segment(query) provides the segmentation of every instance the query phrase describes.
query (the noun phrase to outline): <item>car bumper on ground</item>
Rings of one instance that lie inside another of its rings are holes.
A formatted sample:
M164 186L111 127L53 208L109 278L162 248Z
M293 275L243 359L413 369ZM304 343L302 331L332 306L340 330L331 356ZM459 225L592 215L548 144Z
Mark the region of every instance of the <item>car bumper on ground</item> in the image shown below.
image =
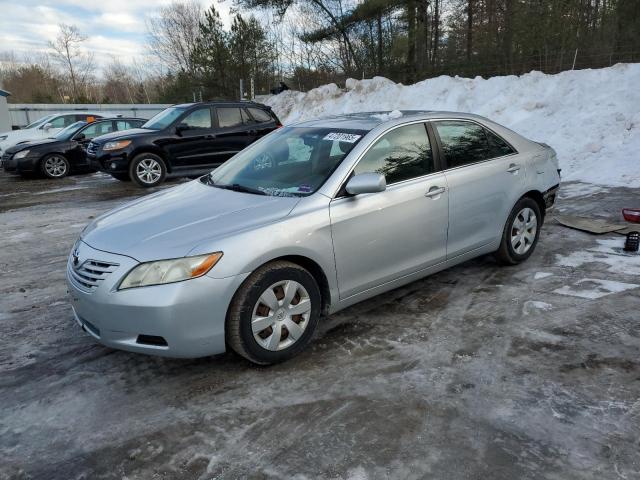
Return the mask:
M37 155L28 155L24 157L16 160L14 154L5 152L1 159L1 165L4 171L9 172L22 173L33 172L37 170L39 158Z
M69 259L67 267L67 283L75 320L88 333L102 344L113 348L149 354L171 357L193 358L223 353L225 349L225 321L227 309L235 292L247 275L242 275L220 279L204 276L196 279L170 284L135 288L118 291L117 287L122 279L138 262L129 257L96 250L80 241ZM74 267L74 252L78 260Z

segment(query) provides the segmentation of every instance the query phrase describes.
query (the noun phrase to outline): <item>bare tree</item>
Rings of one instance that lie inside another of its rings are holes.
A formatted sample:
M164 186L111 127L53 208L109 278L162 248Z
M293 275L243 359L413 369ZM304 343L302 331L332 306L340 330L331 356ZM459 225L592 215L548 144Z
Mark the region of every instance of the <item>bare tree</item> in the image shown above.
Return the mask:
M87 39L86 35L82 34L75 25L59 24L59 32L54 41L49 41L49 46L52 51L52 55L54 59L66 72L71 82L72 94L73 99L76 100L80 97L79 92L82 87L86 86L87 82L93 71L94 64L93 59L93 54L87 53L82 50L82 45Z
M174 2L159 9L158 13L147 21L148 41L150 50L172 71L180 71L191 74L195 71L192 59L197 39L199 35L199 26L203 16L202 8L198 2L194 0L183 2Z

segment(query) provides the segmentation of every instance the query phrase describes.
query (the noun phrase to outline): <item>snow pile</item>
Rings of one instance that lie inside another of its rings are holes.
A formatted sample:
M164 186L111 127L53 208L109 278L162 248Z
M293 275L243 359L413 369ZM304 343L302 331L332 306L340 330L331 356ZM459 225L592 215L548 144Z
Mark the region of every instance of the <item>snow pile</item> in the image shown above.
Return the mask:
M486 80L479 77L472 79L442 76L407 86L379 77L361 81L348 79L345 92L333 84L322 86L306 93L287 91L266 100L285 124L302 120L343 113L368 111L418 109L470 112L485 116L512 129L530 139L547 143L557 151L565 181L574 180L613 186L640 186L640 64L619 64L605 69L570 71L554 75L533 72L520 76L495 77Z

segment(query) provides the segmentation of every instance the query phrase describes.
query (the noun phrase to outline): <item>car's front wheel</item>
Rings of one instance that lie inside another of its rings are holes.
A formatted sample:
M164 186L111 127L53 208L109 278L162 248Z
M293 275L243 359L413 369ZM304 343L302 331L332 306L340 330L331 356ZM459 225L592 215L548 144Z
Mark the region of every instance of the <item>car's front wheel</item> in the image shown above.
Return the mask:
M41 162L41 170L44 176L53 179L57 179L65 177L70 172L70 165L67 159L62 154L51 154L44 157Z
M143 187L153 187L162 183L166 177L167 169L165 164L160 156L150 153L143 153L136 156L131 163L129 172L132 179L139 185Z
M254 363L266 365L284 361L300 353L310 342L319 320L321 309L321 294L317 283L314 278L306 269L290 262L276 261L260 267L247 278L234 297L228 313L226 325L226 341L232 349Z
M528 197L524 197L519 200L513 208L509 216L504 229L500 247L495 255L499 262L506 265L515 265L524 261L533 253L537 244L542 223L542 217L540 207L536 201Z

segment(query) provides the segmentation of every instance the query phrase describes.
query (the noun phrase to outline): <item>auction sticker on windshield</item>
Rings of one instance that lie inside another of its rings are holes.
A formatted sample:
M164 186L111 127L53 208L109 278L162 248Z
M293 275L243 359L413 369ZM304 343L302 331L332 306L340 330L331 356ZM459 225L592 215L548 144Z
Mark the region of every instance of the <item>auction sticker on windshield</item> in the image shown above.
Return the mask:
M355 142L362 137L360 136L362 135L344 133L340 132L330 132L322 139L327 140L344 142L353 143Z

